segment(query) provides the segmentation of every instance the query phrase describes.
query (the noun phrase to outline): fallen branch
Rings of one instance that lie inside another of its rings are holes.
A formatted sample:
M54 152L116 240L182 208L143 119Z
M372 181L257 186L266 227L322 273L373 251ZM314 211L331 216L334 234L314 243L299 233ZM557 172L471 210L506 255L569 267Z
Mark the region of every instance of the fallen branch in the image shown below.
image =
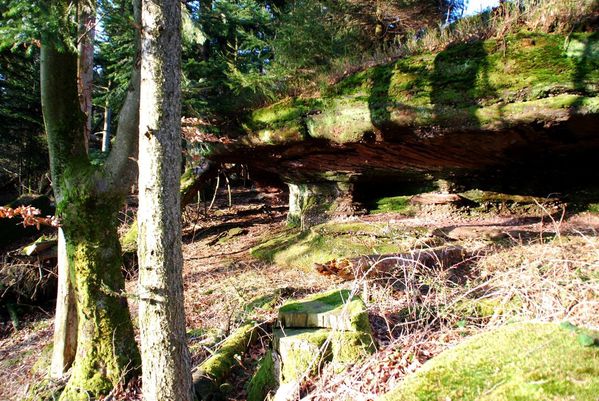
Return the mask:
M214 399L220 392L219 386L225 381L233 368L240 363L239 360L240 356L244 354L252 343L258 338L257 333L260 326L251 322L240 327L222 343L220 349L198 366L192 377L195 394L198 400L203 400Z

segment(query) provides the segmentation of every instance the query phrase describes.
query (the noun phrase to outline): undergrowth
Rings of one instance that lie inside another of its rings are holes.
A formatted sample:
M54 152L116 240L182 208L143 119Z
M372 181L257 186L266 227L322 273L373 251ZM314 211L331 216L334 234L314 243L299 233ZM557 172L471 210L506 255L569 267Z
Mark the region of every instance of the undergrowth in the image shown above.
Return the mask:
M577 326L599 330L599 239L593 235L574 234L562 235L558 232L554 239L526 242L515 239L505 244L485 245L483 241L470 242L472 259L444 270L418 266L400 269L392 275L371 280L358 279L353 285L356 291L366 285L370 288L368 303L374 327L381 350L363 363L357 364L342 375L327 371L317 380L309 385L308 400L325 400L342 399L363 400L372 399L372 394L383 394L400 385L405 377L418 370L425 362L468 337L516 322L569 322Z

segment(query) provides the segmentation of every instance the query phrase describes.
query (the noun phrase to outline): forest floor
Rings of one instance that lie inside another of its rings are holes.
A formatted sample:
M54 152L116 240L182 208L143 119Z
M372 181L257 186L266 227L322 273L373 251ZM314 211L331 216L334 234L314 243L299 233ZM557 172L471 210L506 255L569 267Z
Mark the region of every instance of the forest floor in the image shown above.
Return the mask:
M413 233L410 244L459 245L468 250L470 258L460 265L442 269L404 271L402 277L347 281L334 276L322 276L313 268L258 259L249 254L253 248L269 239L289 232L285 225L286 205L279 193L263 194L247 189L233 189L233 206L228 208L226 193L219 194L215 209L207 211L203 205L189 206L184 214L184 276L186 317L193 367L197 365L215 350L221 340L247 319L272 323L276 317L276 307L288 299L332 288L368 289L366 300L379 352L339 376L325 370L319 378L307 384L304 390L310 392L308 399L340 399L369 400L395 386L403 377L443 350L478 332L503 324L514 317L548 321L568 321L595 329L599 329L599 215L587 213L570 215L540 207L535 213L519 214L512 212L468 215L447 209L437 213L431 210L410 217L396 213L383 213L342 220L336 223L383 227L392 231ZM52 333L52 308L50 304L46 309L34 308L20 318L20 330L14 331L9 322L0 322L0 400L23 400L29 386L44 377L50 360ZM228 399L245 400L244 384L253 373L258 359L270 344L266 331L261 340L234 369ZM270 299L269 308L248 308L256 299ZM136 280L132 277L127 284L127 291L135 291ZM130 305L134 316L138 307L133 300ZM354 238L364 234L351 231L348 236Z

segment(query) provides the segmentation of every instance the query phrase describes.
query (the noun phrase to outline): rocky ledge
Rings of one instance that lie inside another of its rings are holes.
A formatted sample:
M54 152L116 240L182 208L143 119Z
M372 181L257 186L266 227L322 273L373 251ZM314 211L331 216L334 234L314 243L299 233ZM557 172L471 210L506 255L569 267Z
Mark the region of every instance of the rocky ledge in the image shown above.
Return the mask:
M566 182L596 180L594 158L599 148L599 35L595 33L573 33L568 36L524 32L506 38L453 45L440 52L416 55L400 59L392 64L374 67L350 76L316 95L284 100L251 113L237 129L228 130L227 138L207 144L207 158L219 162L237 162L249 165L252 170L274 174L293 185L291 205L300 211L292 219L299 220L302 211L312 204L327 205L325 214L333 214L335 199L344 213L360 208L351 206L358 187L375 186L379 183L398 183L443 180L458 183L465 178L479 187L517 186L544 192L562 189L552 187L557 175L568 174Z

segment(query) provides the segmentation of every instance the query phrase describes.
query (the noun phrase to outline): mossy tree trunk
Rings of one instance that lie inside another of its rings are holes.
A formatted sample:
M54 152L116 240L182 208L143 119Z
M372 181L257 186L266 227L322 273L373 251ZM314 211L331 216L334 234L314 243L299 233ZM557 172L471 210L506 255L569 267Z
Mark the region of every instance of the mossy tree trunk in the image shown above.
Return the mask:
M124 280L121 270L121 250L117 230L117 214L123 201L120 195L93 194L71 199L62 212L68 254L71 266L72 280L74 284L78 319L77 352L70 380L61 398L66 400L77 399L87 400L89 395L93 396L110 392L119 382L123 382L138 370L140 362L131 319L124 294Z
M63 231L59 229L58 287L55 319L54 346L51 367L51 375L55 378L61 378L71 366L74 360L76 352L77 326L77 320L73 286L68 277L68 259L66 253L66 246ZM96 0L86 0L78 3L78 78L78 89L80 105L85 120L84 129L84 137L86 149L89 150L89 143L92 127L92 106L94 46L96 15Z
M76 41L70 36L73 7L70 0L55 0L51 11L59 14L57 19L64 24L55 31L42 32L41 61L41 86L42 108L48 141L53 188L65 238L70 279L74 289L78 316L77 351L70 378L65 390L61 395L62 400L87 400L108 392L119 382L125 380L139 368L139 355L134 337L132 324L126 300L123 294L124 282L121 271L121 255L117 232L117 214L128 188L132 171L136 172L136 165L131 159L136 151L139 93L139 71L132 72L132 83L121 112L117 144L102 167L92 166L88 157L85 134L85 119L81 109L77 79L78 75Z
M187 346L183 300L181 233L180 213L181 143L181 94L180 90L181 50L180 32L181 18L181 2L177 0L145 0L142 9L142 32L141 90L139 141L139 206L138 213L139 235L138 240L139 274L139 318L141 343L143 396L145 401L164 400L191 401L192 393L189 351Z

